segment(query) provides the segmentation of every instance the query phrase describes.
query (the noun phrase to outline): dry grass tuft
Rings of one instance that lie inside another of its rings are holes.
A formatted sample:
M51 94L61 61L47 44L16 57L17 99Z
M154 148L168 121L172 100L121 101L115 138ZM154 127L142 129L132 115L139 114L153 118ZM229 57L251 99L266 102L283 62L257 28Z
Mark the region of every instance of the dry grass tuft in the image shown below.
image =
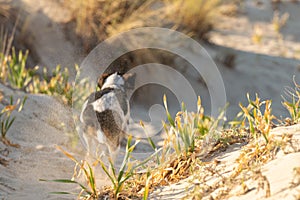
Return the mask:
M279 34L281 30L286 24L289 18L289 13L284 13L281 17L278 11L275 11L274 14L272 21L272 25L275 32Z
M175 28L186 33L191 36L195 37L199 39L208 39L208 34L213 28L219 17L225 16L234 16L238 13L240 1L232 0L225 1L215 0L169 0L167 5L169 6L169 11L167 15L175 24Z
M88 1L77 0L75 1L69 0L64 1L64 6L70 9L73 14L73 20L75 23L76 29L75 27L76 32L83 40L86 49L93 47L95 42L102 41L108 37L116 33L120 24L124 24L131 17L136 13L140 13L141 16L145 15L145 11L148 6L156 0L124 0L120 1L100 0L102 1L94 0L86 0Z
M294 88L288 87L285 88L285 96L282 96L283 100L282 104L288 111L290 115L290 119L286 119L285 121L290 125L298 123L300 120L300 86L295 80L295 76L293 79L294 84Z
M8 100L4 98L4 97L1 92L0 95L0 100L3 105L5 105L3 109L1 110L0 115L0 123L1 139L0 139L5 145L14 147L18 148L21 146L18 144L14 144L9 140L8 140L6 136L9 130L14 122L16 118L16 116L12 116L12 113L17 112L21 112L27 99L27 96L24 97L22 101L19 98L15 103L13 97L14 96L10 96L9 102Z
M257 25L255 25L253 31L251 39L253 43L258 44L262 44L264 36L263 37L263 32L261 27Z
M213 27L213 23L215 19L218 7L219 8L220 4L220 0L187 0L189 1L181 0L172 0L173 6L172 12L169 15L176 23L180 30L184 30L186 32L190 35L195 36L199 38L205 38L207 34Z

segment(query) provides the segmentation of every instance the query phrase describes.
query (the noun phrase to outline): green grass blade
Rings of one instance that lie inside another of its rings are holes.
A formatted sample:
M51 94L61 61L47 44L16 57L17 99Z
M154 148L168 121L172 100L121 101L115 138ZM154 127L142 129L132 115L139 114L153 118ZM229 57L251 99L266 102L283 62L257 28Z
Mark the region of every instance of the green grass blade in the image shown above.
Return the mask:
M11 126L14 122L16 118L17 117L13 117L11 121L7 124L4 126L6 126L6 130L9 130ZM9 121L8 119L7 123Z
M97 192L96 190L95 179L93 171L89 164L87 163L89 170L89 182L93 191L94 194L98 193Z
M111 176L108 170L103 162L104 161L99 160L101 166L105 173L109 178L114 186L115 189L117 187L115 179Z
M175 123L173 118L171 116L168 110L167 103L167 99L165 94L163 97L163 102L166 110L167 118L170 124L174 127L175 127Z
M54 194L61 195L61 194L66 195L73 195L77 193L63 192L50 192L50 194Z
M91 192L89 192L87 188L80 183L79 182L68 179L59 179L49 180L43 179L39 179L39 181L50 182L65 183L77 184L78 185L89 194L91 194Z
M39 179L39 181L49 182L53 182L66 183L75 183L75 184L78 182L68 179L57 179L51 180L43 179Z
M136 165L132 168L132 171L144 165L149 161L161 151L164 149L162 148L161 148L157 150L147 158L143 161Z
M10 105L13 105L13 96L10 96Z
M157 148L153 141L149 136L147 139L153 150L156 150Z
M116 172L114 164L111 158L109 157L108 161L109 159L109 164L112 171L113 176L116 180L117 175L116 177Z
M18 112L21 112L22 111L25 104L27 100L28 96L26 96L22 99L24 100L22 101L18 110Z

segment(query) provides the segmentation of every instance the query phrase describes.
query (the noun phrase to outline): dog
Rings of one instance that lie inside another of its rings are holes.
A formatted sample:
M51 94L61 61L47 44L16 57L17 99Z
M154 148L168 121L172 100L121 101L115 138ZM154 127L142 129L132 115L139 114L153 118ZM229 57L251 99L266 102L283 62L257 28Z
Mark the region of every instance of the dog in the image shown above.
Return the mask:
M126 134L128 131L128 127L130 116L130 110L129 101L126 94L126 90L134 88L135 74L120 74L116 72L109 74L103 74L98 80L98 86L100 90L93 93L89 96L83 105L80 117L80 121L83 133L83 137L87 144L88 148L88 153L92 153L89 151L98 151L97 144L105 144L108 149L110 158L114 164L120 149L122 139L125 138ZM101 155L105 154L103 150Z

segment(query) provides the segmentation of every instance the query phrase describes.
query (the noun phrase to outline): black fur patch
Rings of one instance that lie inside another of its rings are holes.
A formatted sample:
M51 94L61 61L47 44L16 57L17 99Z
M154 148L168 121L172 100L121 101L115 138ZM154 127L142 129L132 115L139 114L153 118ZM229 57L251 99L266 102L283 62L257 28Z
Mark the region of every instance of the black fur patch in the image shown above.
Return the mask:
M108 139L108 141L112 141L112 144L116 144L116 146L119 146L119 143L122 138L121 137L123 134L122 127L122 123L121 118L117 113L117 112L110 110L106 110L102 112L96 112L97 119L104 134Z

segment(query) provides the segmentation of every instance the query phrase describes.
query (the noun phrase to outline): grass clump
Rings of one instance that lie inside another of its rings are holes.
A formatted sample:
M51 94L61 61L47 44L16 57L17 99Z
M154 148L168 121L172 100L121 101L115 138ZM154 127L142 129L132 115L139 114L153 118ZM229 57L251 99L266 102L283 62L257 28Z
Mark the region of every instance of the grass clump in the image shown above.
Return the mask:
M139 139L131 146L132 136L129 136L126 147L126 152L123 161L119 170L117 170L114 164L109 157L109 168L107 168L101 158L97 158L96 162L92 165L96 166L100 163L101 167L111 182L113 187L107 187L100 191L96 186L95 175L92 169L90 164L85 161L79 161L70 154L59 147L57 148L61 151L68 157L75 162L75 166L73 178L69 179L60 179L50 180L40 179L40 181L44 181L62 183L68 184L69 183L76 184L82 189L79 193L78 197L84 199L97 199L101 196L104 196L115 199L126 199L126 196L134 197L137 198L143 196L145 197L149 194L146 190L143 195L136 194L136 188L130 186L138 175L135 171L139 168L142 168L146 163L154 157L156 153L155 153L143 161L139 163L135 163L131 161L132 157L131 155L134 149L139 142ZM87 186L75 180L84 174L84 179L87 184ZM57 192L50 192L53 194L62 194L75 195L69 192L63 191Z
M17 56L15 48L12 48L12 54L7 57L7 64L6 69L3 70L8 72L7 73L7 74L3 73L3 75L1 78L3 82L9 82L9 85L14 88L21 89L25 90L28 85L32 80L37 68L31 69L27 69L26 67L26 63L28 55L28 51L27 50L25 54L20 51L19 51Z
M138 143L138 139L132 146L131 143L132 138L133 137L129 136L126 147L126 152L121 166L118 174L117 175L116 170L114 164L113 164L111 159L109 159L110 166L110 170L105 166L104 162L100 159L98 160L100 163L102 168L111 181L113 185L114 197L116 199L118 199L121 191L122 191L125 181L132 177L135 169L136 168L140 166L138 165L134 167L130 164L130 160L131 154Z
M34 75L31 82L25 90L28 92L33 93L47 94L47 95L60 97L65 104L70 105L72 104L72 96L73 88L71 83L69 80L69 73L67 68L62 69L59 65L52 71L52 76L48 76L48 73L46 67L45 69L44 67L42 79L38 75Z
M252 36L251 38L253 43L258 44L262 44L263 40L264 37L263 32L261 27L257 25L255 25L253 31Z
M144 193L136 194L137 190L138 191L142 189L136 185L135 180L140 180L145 178L141 177L138 172L140 169L144 169L147 163L155 157L161 151L159 150L155 151L151 156L142 161L132 161L132 154L135 147L136 147L140 140L136 140L132 146L131 144L132 140L132 136L130 135L127 140L126 150L124 158L119 170L115 170L117 169L109 158L109 169L105 166L104 162L100 159L98 159L102 168L107 176L110 180L113 186L110 190L108 187L108 191L113 192L112 198L117 199L126 199L126 196L133 198L143 197L145 200L148 195L148 190L145 189ZM148 184L148 189L149 189L149 170L147 174L145 188ZM132 184L133 185L138 188L132 188Z
M151 3L156 1L154 0L128 0L116 1L112 2L109 0L104 0L100 1L96 0L89 0L85 1L79 0L74 1L68 0L63 2L65 6L70 9L73 16L73 21L75 24L75 30L78 35L83 39L83 44L85 45L85 49L87 50L93 47L93 43L98 41L102 41L116 33L120 24L124 24L131 17L136 13L141 13L145 14L144 9Z
M274 30L277 34L279 34L281 30L286 24L289 18L289 13L284 13L281 17L278 11L276 10L274 13L272 21L272 26Z
M241 118L239 121L234 121L230 124L234 126L239 125L239 128L245 131L248 131L250 135L249 142L243 149L237 161L239 164L236 170L236 175L240 173L243 169L250 169L251 166L259 166L264 163L265 163L271 159L273 159L279 147L279 143L271 134L270 136L270 131L274 125L272 121L276 118L272 114L271 103L273 103L269 100L261 101L257 94L255 100L251 100L247 93L248 106L244 106L240 104L242 111L237 116ZM262 136L263 140L260 140ZM254 139L254 141L251 140Z
M19 145L18 144L14 144L9 141L6 136L9 130L14 122L16 118L16 117L11 115L14 111L21 112L23 108L26 101L27 97L25 96L22 101L19 98L14 104L13 96L11 96L9 102L5 102L3 98L3 96L1 93L0 100L2 102L4 102L5 106L0 113L0 125L1 135L1 139L3 143L10 146L19 147Z
M174 17L175 22L185 30L194 35L200 38L205 38L206 34L212 29L214 20L215 20L217 10L221 4L220 5L220 0L174 0L173 3L175 8L173 13L171 13L171 17Z
M202 141L207 134L214 131L215 127L215 120L209 117L204 114L204 109L201 105L201 100L198 96L197 107L197 112L195 113L187 111L185 107L184 103L182 103L182 109L176 115L175 119L172 118L168 110L166 96L164 96L164 103L169 124L164 124L165 129L172 146L178 157L182 154L186 156L195 151L196 149L196 141Z
M63 101L67 105L72 105L73 101L80 101L84 91L89 88L88 81L83 79L84 83L80 84L80 88L73 87L73 84L70 80L69 76L69 72L67 68L63 68L59 65L53 70L51 75L49 76L46 68L43 69L43 74L39 75L36 71L40 68L37 66L31 69L26 67L26 63L28 55L28 50L25 54L20 50L17 54L16 51L13 47L12 49L12 53L8 54L0 53L0 61L1 65L0 70L0 78L3 83L8 85L13 88L22 90L29 93L34 93L45 94L57 97ZM76 96L77 98L72 99L72 95L75 89L80 94ZM78 67L75 66L77 71L78 71Z
M282 96L283 100L282 104L287 110L289 112L291 121L288 119L285 120L289 125L299 123L300 121L300 85L296 83L295 78L294 76L294 83L295 87L293 88L287 87L285 91L285 96Z
M175 23L175 27L182 31L186 32L189 35L202 39L208 39L208 34L214 27L219 17L226 15L233 16L238 12L240 1L230 0L226 1L214 0L169 0L168 3L169 8L168 17Z
M239 113L237 117L242 119L235 121L231 122L231 125L236 126L234 125L239 125L243 128L244 128L249 125L249 130L251 135L256 139L258 139L260 135L262 135L267 143L269 142L269 133L273 125L272 120L276 118L275 117L271 112L272 112L271 106L272 102L271 100L261 101L257 94L256 93L256 97L254 101L250 99L249 94L247 94L248 104L249 102L248 106L243 106L240 102L240 107L243 111Z

